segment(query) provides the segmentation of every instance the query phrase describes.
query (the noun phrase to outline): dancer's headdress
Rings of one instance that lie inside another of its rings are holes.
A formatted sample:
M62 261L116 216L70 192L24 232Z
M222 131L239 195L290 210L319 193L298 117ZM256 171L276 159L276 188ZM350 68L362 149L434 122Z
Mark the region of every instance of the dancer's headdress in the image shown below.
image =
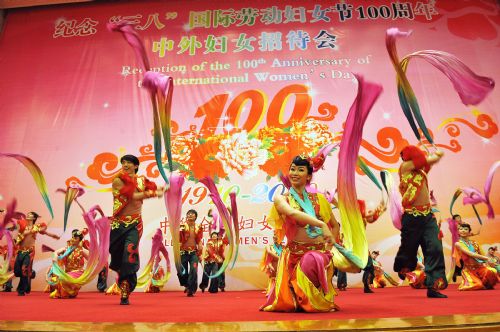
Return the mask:
M416 169L422 169L426 172L428 172L430 168L427 161L426 156L426 155L421 149L416 146L411 145L407 145L409 146L404 147L401 152L401 157L403 161L412 161Z

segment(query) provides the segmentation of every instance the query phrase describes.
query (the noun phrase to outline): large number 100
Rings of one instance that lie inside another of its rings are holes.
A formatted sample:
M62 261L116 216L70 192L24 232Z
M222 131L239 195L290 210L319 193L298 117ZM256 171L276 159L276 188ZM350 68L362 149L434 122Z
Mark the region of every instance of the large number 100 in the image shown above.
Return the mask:
M241 93L233 99L227 108L225 118L228 120L220 124L229 95L227 94L220 94L213 97L209 101L198 108L195 114L195 118L206 116L199 131L204 135L213 135L217 127L234 128L240 128L249 132L256 130L262 122L268 104L267 95L263 92L259 90L248 90ZM266 124L271 127L284 128L291 126L293 122L299 122L304 120L309 113L312 103L307 86L300 84L293 84L285 87L278 92L272 100L267 111ZM295 102L290 116L286 122L284 113L285 109L291 96L295 96ZM241 113L247 102L251 102L249 113L245 122L240 124ZM225 132L231 133L234 129L228 130L224 129Z

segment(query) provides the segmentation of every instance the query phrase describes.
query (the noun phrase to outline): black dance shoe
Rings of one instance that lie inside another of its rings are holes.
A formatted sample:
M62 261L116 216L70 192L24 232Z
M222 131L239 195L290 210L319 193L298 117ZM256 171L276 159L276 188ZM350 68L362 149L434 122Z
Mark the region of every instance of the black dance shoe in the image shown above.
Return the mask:
M429 288L427 291L427 297L432 298L447 298L448 296L441 293L436 290Z

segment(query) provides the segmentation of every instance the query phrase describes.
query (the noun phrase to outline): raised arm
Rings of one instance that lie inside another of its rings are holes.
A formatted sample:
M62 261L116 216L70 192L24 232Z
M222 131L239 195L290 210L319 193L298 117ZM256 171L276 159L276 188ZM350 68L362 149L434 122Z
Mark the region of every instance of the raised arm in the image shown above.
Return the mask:
M60 239L60 236L46 231L42 234L45 235L46 235L55 239L58 240Z
M425 157L425 161L427 162L427 165L431 166L435 164L440 161L444 154L445 153L441 150L436 150L435 152L430 154ZM422 165L415 165L415 163L411 160L407 160L409 161L404 161L401 166L401 171L404 173L409 172L416 169L420 169L424 166Z
M157 187L159 188L146 190L142 192L136 192L134 187L134 191L131 196L132 200L143 200L148 198L157 197L159 198L163 196L164 192L164 187ZM112 186L113 192L123 194L129 198L131 188L128 187L124 190L129 193L121 193L125 186L125 183L117 176L113 181Z
M475 233L471 232L472 233L468 236L470 237L471 236L475 236L480 235L480 229L477 229L479 230Z
M38 231L40 234L48 236L58 240L60 239L60 236L57 235L49 232L47 231L47 227L48 227L45 223L41 223L41 224L36 225L33 228L32 232L34 232Z
M153 190L147 190L143 192L135 192L133 196L133 199L136 200L142 200L144 199L156 197L159 198L163 197L164 191L165 190L161 187L157 188L159 189Z

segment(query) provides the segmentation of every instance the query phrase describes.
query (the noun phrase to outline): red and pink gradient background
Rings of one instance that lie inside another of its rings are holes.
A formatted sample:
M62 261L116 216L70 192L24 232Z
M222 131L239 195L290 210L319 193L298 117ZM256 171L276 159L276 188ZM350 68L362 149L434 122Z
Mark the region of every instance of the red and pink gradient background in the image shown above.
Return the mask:
M361 153L376 168L397 168L398 144L405 140L417 143L400 109L396 91L395 74L385 48L385 29L395 26L404 31L413 30L412 36L397 43L400 56L424 49L442 50L457 55L477 73L499 81L500 15L495 1L437 1L435 6L437 13L429 20L420 14L413 19L358 19L354 10L352 19L340 23L337 12L329 12L331 21L310 23L310 12L306 13L307 22L244 26L188 29L189 13L225 9L239 10L245 7L236 1L217 3L174 1L133 1L125 3L86 4L13 10L8 12L0 42L0 151L23 154L35 160L45 174L56 216L50 225L53 232L62 233L63 197L54 193L57 188L65 187L69 178L76 178L88 187L82 202L87 207L98 202L109 215L112 208L111 193L101 191L109 186L106 182L119 165L112 163L124 153L141 155L151 163L151 152L140 153L140 148L152 143L152 116L147 93L137 85L143 74L123 76L122 66L140 66L132 50L119 34L108 32L105 26L112 16L142 15L142 25L150 14L158 13L164 29L153 25L140 33L144 40L152 66L187 66L186 73L165 73L175 78L248 75L248 82L235 84L177 85L174 89L172 118L179 126L176 133L199 129L204 118L196 115L197 109L216 95L229 94L227 106L235 97L249 90L258 90L267 99L257 130L267 126L265 112L276 93L290 84L306 84L312 102L310 114L318 116L318 105L328 103L337 107L339 111L331 121L323 121L334 134L340 132L348 110L356 94L356 82L349 78L321 78L320 73L329 73L332 69L363 74L367 79L383 84L384 92L375 105L366 125ZM500 157L498 89L494 90L483 103L475 107L463 106L445 76L426 63L411 62L408 73L427 124L434 134L436 142L445 146L446 158L430 173L430 183L435 192L443 220L448 217L448 206L454 192L458 187L473 186L482 189L489 167ZM258 245L242 245L237 266L227 273L231 289L251 289L265 286L265 277L258 269L265 238L271 238L271 231L257 224L269 210L270 202L258 199L265 182L272 188L279 181L275 178L266 182L267 173L257 168L254 176L246 179L233 172L228 173L230 180L220 180L224 190L235 184L240 188L239 210L246 220L254 219L253 227L242 230L242 237L258 239ZM258 38L262 32L282 34L283 48L278 51L260 51L256 40L253 52L232 53L234 43L228 42L228 53L203 54L204 46L194 54L178 53L177 44L183 36L196 36L203 44L209 34L234 40L242 33ZM16 197L21 211L38 210L47 221L49 215L27 171L16 160L4 159L0 165L0 207ZM400 235L392 226L388 214L375 224L368 226L367 233L370 248L381 251L381 261L390 272ZM289 50L285 35L291 31L304 30L313 38L321 29L337 36L336 49L317 50L312 41L306 50ZM146 201L144 207L145 233L141 246L141 258L146 259L149 253L151 235L165 217L166 211L161 201ZM96 33L85 36L53 37L56 24L63 20L81 22L86 18L97 21ZM350 66L301 66L285 68L270 67L274 59L352 59ZM335 189L337 160L335 152L314 179L321 189ZM499 244L498 218L486 221L484 205L479 210L485 222L477 239L485 245ZM374 207L381 195L365 176L358 176L358 195ZM187 196L185 210L194 207L203 216L210 206L208 196L200 201L192 194L199 185L188 181L184 190L193 189ZM279 74L307 74L307 80L259 82L254 74L260 72ZM162 37L174 40L174 49L161 58L151 45ZM257 1L247 4L258 9L299 5L292 1ZM217 62L231 65L229 70L191 71L192 65ZM454 209L473 224L474 231L480 228L470 207L463 207L459 201ZM265 59L256 69L236 69L237 61ZM495 178L491 198L496 211L500 211L499 179ZM38 251L35 270L44 271L49 263L48 256ZM83 226L77 210L72 208L69 228ZM331 1L315 1L302 6L309 12L318 4L325 8L332 6ZM38 246L43 242L53 247L63 246L64 242L40 237ZM236 126L243 126L248 116L248 101ZM287 121L295 99L291 97L283 112ZM445 254L449 256L450 236L445 228ZM95 162L104 153L109 153L108 164ZM355 8L368 5L363 1L346 1ZM393 5L391 1L371 1L372 6ZM43 288L43 279L38 277L34 288ZM355 60L368 56L369 63L360 64ZM350 285L359 281L359 276L350 275ZM167 288L176 289L177 281L168 282ZM449 118L452 128L440 125ZM176 13L175 18L166 19L166 13ZM223 134L222 128L216 128L216 134ZM407 1L415 8L418 1Z

